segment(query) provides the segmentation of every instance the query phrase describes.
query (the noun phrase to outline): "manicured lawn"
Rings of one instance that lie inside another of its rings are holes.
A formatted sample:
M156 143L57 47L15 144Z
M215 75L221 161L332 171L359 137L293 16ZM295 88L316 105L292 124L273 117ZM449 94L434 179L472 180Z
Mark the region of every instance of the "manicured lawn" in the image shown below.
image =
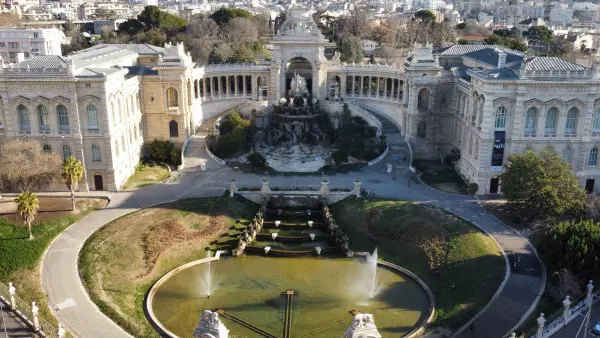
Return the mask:
M497 245L493 239L470 224L436 207L404 201L379 200L350 198L333 205L334 217L350 238L351 248L356 251L371 251L378 247L380 258L402 266L410 270L424 280L435 295L435 326L447 328L453 330L459 327L486 305L496 291L503 279L505 271L505 262ZM432 238L440 239L439 248L446 248L444 262L436 272L429 269L425 252L422 243Z
M76 199L77 211L44 211L48 210L61 210L70 209L71 199L45 198L40 198L40 213L32 229L34 240L28 240L27 228L20 223L17 216L11 213L13 208L12 199L3 198L0 202L0 208L5 212L0 218L0 282L5 285L12 281L17 289L17 295L28 304L35 300L40 309L40 317L48 322L56 324L55 319L48 308L45 295L41 287L39 270L42 255L53 239L72 224L94 210L102 208L107 204L107 200L97 199Z
M124 185L124 189L139 188L162 182L169 177L170 174L167 168L162 165L150 163L151 164L139 164L134 173L127 181Z
M434 160L416 160L414 165L418 171L422 173L421 178L423 182L432 187L445 192L461 194L467 194L467 185L456 171L451 167Z
M226 249L230 250L235 247L240 231L247 226L259 207L242 199L232 199L224 197L210 197L181 200L142 210L123 217L108 224L96 232L85 244L80 257L79 268L86 287L93 301L99 306L101 310L131 334L137 337L155 337L159 336L147 321L143 309L144 298L151 285L164 274L172 269L185 263L205 257L206 250Z

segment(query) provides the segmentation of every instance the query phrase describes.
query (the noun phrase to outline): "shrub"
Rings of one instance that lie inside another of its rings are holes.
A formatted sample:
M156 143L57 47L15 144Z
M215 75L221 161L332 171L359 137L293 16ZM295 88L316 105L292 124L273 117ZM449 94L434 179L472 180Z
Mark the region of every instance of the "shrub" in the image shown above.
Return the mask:
M164 140L153 140L144 144L143 149L143 159L157 161L167 163L174 166L179 166L181 163L181 149L175 146L175 144L169 141Z
M333 152L332 151L331 157L336 164L337 165L339 165L345 162L348 162L348 153L342 150L337 150Z
M536 246L541 256L548 267L549 274L562 271L564 268L577 276L585 276L589 274L597 274L600 267L600 230L600 223L595 223L591 220L580 220L578 221L567 221L561 222L552 227L540 236Z
M476 183L470 183L467 188L467 193L471 195L476 193L478 190L478 184Z
M227 158L247 149L248 145L247 139L248 138L251 121L242 117L232 108L230 114L223 118L219 126L220 135L218 138L211 135L207 136L208 144L215 155L221 158Z
M267 163L266 160L260 153L256 152L252 152L246 157L249 163L250 162L254 168L265 168Z

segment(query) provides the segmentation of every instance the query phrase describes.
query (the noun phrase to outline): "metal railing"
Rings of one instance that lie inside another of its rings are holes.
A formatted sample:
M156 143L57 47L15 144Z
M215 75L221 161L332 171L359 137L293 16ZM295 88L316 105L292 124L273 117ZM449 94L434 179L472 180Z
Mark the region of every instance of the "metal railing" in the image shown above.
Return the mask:
M25 301L17 296L18 290L12 297L10 294L9 287L1 282L0 284L0 297L3 301L11 306L11 309L17 317L21 319L23 323L30 327L42 337L57 338L61 338L66 336L59 337L58 333L59 329L58 324L51 323L47 320L38 311L37 319L33 312L33 304ZM4 322L4 317L2 319Z

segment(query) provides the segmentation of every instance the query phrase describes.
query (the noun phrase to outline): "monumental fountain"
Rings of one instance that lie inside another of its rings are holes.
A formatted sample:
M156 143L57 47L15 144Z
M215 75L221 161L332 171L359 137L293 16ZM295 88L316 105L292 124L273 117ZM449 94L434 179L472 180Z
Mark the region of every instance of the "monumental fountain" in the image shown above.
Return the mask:
M356 253L351 250L348 238L336 223L330 210L320 199L308 196L291 202L283 198L272 198L261 206L255 217L242 234L234 253L238 257L224 256L207 258L176 269L159 280L150 292L148 306L151 318L169 336L187 337L193 332L199 337L227 337L225 330L237 336L258 337L338 337L343 334L347 337L398 337L413 333L432 317L432 301L425 285L409 272L378 260L378 253Z
M333 127L327 112L323 110L317 99L310 95L306 87L306 80L296 73L291 82L291 88L287 97L281 98L279 102L269 107L264 111L253 111L253 122L256 127L253 140L254 150L264 155L267 159L270 166L279 171L316 171L326 164L325 160L333 150L331 142L331 138Z

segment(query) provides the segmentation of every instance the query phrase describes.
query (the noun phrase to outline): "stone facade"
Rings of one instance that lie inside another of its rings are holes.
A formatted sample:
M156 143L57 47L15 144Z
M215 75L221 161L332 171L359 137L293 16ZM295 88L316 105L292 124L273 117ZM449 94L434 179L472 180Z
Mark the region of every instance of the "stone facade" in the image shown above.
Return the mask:
M300 10L294 8L273 41L273 60L247 64L197 66L180 45L168 45L163 48L146 45L99 45L68 57L42 56L0 68L0 138L29 137L38 139L52 151L72 154L85 162L88 189L118 190L135 168L143 141L157 139L173 141L183 146L204 120L227 107L249 100L275 103L289 95L290 81L299 72L306 80L309 96L320 101L348 102L386 116L397 126L411 146L413 159L442 159L453 151L461 153L455 167L467 181L479 184L478 194L502 192L497 177L502 171L508 155L551 146L571 164L582 185L590 191L597 191L594 181L599 178L598 153L600 146L600 85L597 69L580 66L559 58L547 57L526 58L520 53L501 46L457 45L435 50L428 46L417 46L403 64L385 65L349 64L340 61L339 54L327 59L323 50L328 44L312 20ZM65 125L65 110L69 120Z

